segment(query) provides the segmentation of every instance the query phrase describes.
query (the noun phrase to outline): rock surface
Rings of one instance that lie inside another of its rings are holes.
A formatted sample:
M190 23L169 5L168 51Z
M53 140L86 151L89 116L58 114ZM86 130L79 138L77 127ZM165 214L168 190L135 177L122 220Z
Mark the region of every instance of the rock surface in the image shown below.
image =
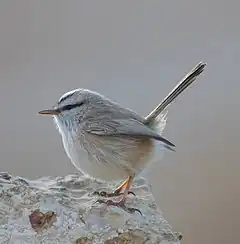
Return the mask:
M112 207L97 203L99 196L92 194L95 190L113 191L117 183L112 183L111 185L78 175L71 175L64 177L45 177L38 180L34 181L12 176L6 173L0 173L0 244L19 244L27 243L36 244L41 243L48 244L64 244L77 243L92 244L96 243L111 244L124 243L149 244L180 243L181 234L172 232L172 228L164 218L156 205L150 189L145 179L141 178L134 181L133 190L136 196L128 195L127 206L140 209L143 215L141 216L138 212L130 214L117 207Z

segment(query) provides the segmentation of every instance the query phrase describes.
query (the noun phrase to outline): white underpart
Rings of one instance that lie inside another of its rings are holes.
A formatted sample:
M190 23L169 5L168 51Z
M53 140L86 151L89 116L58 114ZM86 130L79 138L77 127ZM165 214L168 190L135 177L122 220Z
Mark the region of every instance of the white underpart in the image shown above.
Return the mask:
M76 148L76 143L74 142L72 133L69 132L61 123L55 115L54 117L54 121L60 134L62 138L62 142L66 153L71 162L74 166L77 169L81 172L86 175L92 176L90 170L88 173L85 169L84 171L84 165L86 164L90 164L88 160L88 156L85 150L80 147Z

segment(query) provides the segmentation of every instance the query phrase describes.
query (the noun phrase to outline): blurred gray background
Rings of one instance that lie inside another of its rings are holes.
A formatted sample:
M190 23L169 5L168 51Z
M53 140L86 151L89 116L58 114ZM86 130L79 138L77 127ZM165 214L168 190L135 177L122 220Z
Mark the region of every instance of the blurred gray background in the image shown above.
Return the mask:
M0 5L0 109L1 113L0 128L0 146L1 163L0 170L32 179L45 175L66 175L75 171L63 150L60 137L51 118L37 115L38 111L52 106L61 95L69 90L80 87L90 88L106 95L125 106L135 110L143 115L147 115L186 73L201 60L208 62L204 74L169 109L169 119L164 135L177 145L177 153L166 153L163 160L153 166L148 177L153 186L153 191L158 203L166 218L176 231L181 231L184 236L182 243L239 243L240 170L239 155L240 135L239 94L240 20L239 9L240 5L237 1L207 0L156 1L126 0L119 1L35 0L1 0Z

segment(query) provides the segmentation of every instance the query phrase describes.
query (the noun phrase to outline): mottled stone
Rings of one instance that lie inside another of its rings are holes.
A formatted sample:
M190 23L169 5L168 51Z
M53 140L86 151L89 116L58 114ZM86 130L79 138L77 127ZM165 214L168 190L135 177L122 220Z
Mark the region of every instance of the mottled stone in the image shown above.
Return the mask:
M38 209L34 211L29 215L29 220L33 229L37 232L39 233L40 232L51 227L56 219L56 213L52 212L54 211L49 211L45 213L40 212L40 210Z
M92 179L77 175L69 175L65 177L45 177L34 181L12 176L6 173L0 173L0 243L19 244L17 243L36 244L40 243L59 244L81 243L92 244L135 243L139 244L143 243L147 244L168 243L180 243L181 234L173 232L171 227L165 219L156 204L149 186L144 178L135 179L132 190L137 196L131 195L128 196L126 205L141 210L142 214L136 213L130 214L120 208L97 203L99 197L93 194L96 190L109 192L113 190L119 182L109 184ZM112 200L118 200L117 197Z
M92 244L93 243L92 240L87 237L81 237L76 240L76 244Z
M130 231L119 234L118 236L105 241L104 244L142 244L146 243L147 239L147 233L143 232L145 231L138 230L140 231L134 230L136 231Z

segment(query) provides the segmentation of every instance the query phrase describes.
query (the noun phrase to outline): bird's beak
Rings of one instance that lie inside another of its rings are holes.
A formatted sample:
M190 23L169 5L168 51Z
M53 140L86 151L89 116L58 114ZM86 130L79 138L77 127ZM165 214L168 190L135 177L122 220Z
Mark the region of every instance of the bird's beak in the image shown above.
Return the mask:
M46 110L42 110L38 112L39 114L44 115L57 115L61 112L59 110L55 109L44 109Z

